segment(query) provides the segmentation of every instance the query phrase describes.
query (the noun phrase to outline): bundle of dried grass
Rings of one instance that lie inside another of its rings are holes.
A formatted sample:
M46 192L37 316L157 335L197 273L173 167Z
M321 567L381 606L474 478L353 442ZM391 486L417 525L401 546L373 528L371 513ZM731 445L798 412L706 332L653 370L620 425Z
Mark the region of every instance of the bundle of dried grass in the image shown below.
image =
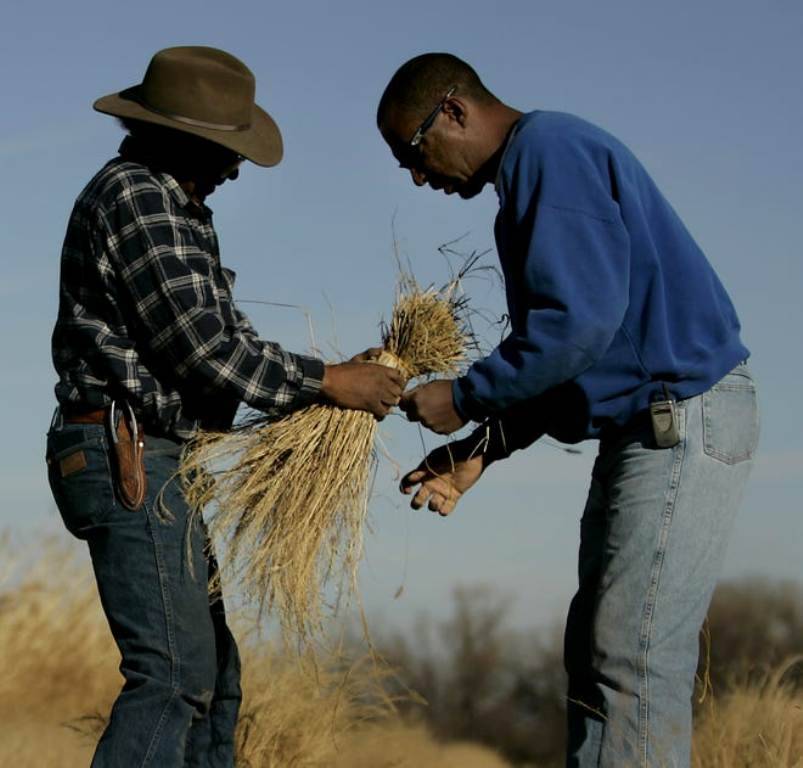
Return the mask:
M371 477L375 459L374 444L377 423L371 414L317 403L270 424L264 418L227 433L202 433L187 447L181 470L189 503L199 513L206 508L212 539L225 541L222 572L243 584L245 594L279 615L283 626L303 641L321 629L323 586L334 577L341 595L355 591L357 566L361 556ZM383 330L383 352L378 362L399 369L409 379L427 375L455 373L464 357L467 337L457 279L441 289L421 289L410 276L402 276L390 322Z

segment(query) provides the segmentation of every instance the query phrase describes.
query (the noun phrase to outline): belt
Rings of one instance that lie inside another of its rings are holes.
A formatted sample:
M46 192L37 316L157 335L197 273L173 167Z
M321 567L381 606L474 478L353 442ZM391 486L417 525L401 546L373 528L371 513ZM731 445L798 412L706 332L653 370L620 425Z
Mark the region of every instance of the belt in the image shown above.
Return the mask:
M67 409L62 409L63 419L65 423L83 424L105 424L108 412L107 409L99 409L88 412L72 412Z
M110 406L90 411L82 410L73 410L68 406L61 406L61 412L64 423L102 425L108 424ZM140 432L144 432L143 426L139 419L137 419L137 426Z
M111 428L111 409L116 406L111 405L91 411L62 405L60 408L61 417L63 422L69 424L79 424L102 425ZM144 437L145 432L143 424L129 408L127 421L130 421L130 429L136 428L137 434ZM121 420L119 416L115 414L114 420L117 428ZM118 409L117 414L121 413Z
M60 412L63 423L70 424L109 425L109 406L91 411L84 409L71 407L70 405L61 405L54 416L54 422ZM176 438L167 434L157 427L146 427L140 418L135 418L139 434L155 437L165 437L175 442L181 442Z

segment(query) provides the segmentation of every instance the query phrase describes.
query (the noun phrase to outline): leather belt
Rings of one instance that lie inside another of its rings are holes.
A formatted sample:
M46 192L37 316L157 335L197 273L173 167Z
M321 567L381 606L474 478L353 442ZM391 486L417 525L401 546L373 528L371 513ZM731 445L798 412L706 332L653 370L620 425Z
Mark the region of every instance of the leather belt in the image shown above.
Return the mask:
M88 412L76 412L72 413L68 410L62 409L63 419L65 423L90 424L105 424L108 412L107 409L99 409Z

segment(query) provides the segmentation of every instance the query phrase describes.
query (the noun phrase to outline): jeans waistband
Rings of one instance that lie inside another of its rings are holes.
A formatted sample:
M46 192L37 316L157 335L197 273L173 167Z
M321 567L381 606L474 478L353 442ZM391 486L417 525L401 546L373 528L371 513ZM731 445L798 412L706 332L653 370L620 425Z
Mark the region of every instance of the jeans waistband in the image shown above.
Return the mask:
M59 405L54 410L50 425L50 430L60 430L66 425L73 425L79 427L101 430L105 433L107 425L105 417L109 409L99 409L87 412L74 411L74 416ZM145 453L181 451L185 442L174 436L162 433L138 422L139 427L145 436Z

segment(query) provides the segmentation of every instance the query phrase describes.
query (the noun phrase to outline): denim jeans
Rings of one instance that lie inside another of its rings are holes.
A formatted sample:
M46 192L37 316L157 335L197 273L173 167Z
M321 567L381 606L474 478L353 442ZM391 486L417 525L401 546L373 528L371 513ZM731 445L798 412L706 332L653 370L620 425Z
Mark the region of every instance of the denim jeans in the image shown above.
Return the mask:
M565 661L569 682L567 767L576 768L686 768L690 763L692 695L699 648L699 637L755 451L759 428L755 388L747 367L741 364L705 394L678 403L680 442L673 448L657 449L648 417L639 419L618 434L601 440L582 523L579 559L579 588L570 607L565 636Z
M93 758L92 768L158 767L229 768L234 764L234 732L241 698L239 657L236 644L227 626L221 599L210 599L207 581L217 566L206 553L207 534L201 520L190 523L189 511L175 476L181 447L170 439L146 438L145 464L149 487L144 505L134 513L123 506L116 497L110 472L109 449L105 428L97 424L63 424L58 416L48 435L49 482L58 508L68 531L88 544L102 606L122 657L120 669L125 681ZM156 497L164 487L164 504L171 515L157 514ZM188 560L187 535L191 545L192 569Z

